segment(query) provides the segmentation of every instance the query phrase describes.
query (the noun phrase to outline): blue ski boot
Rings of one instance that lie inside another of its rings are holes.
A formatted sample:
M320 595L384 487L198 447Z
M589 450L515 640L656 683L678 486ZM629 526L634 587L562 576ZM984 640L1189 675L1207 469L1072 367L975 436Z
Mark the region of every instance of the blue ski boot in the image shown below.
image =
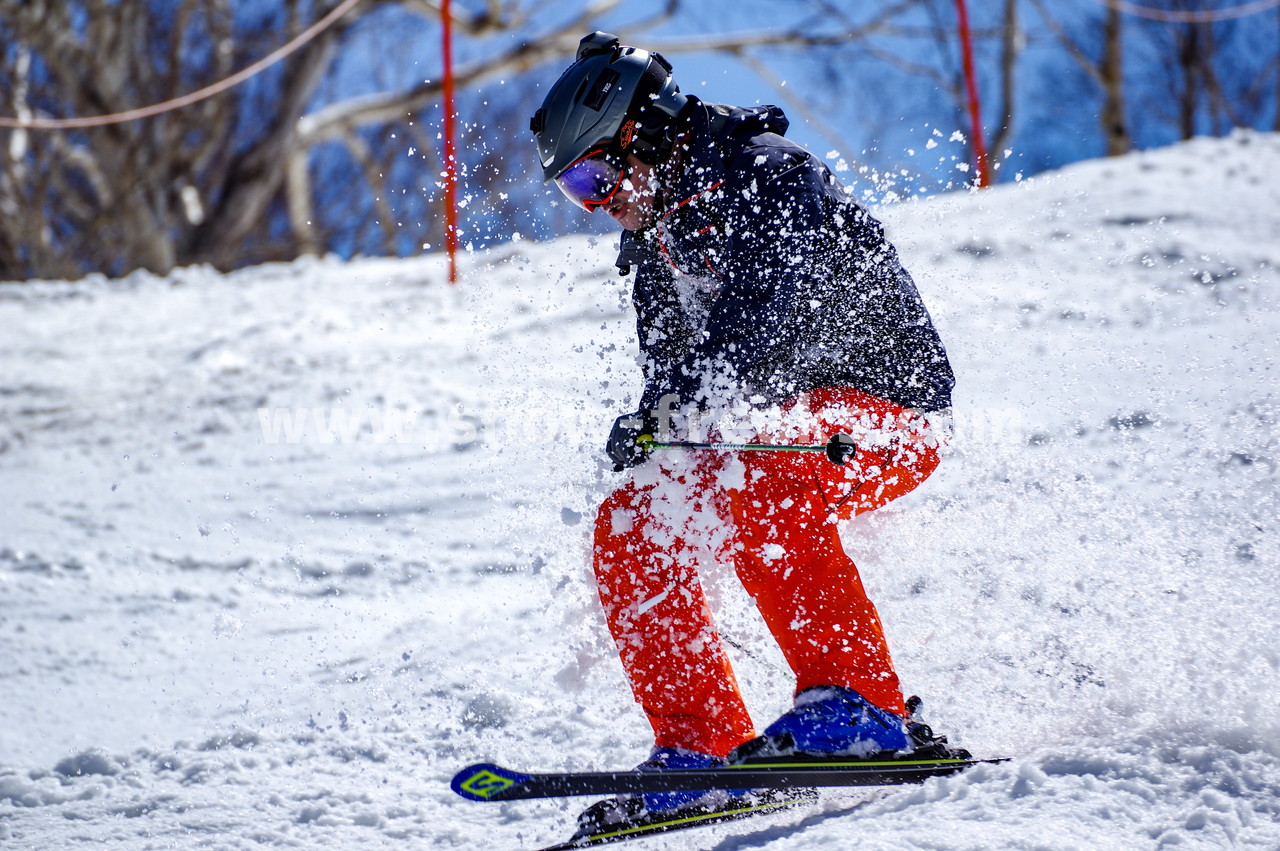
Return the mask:
M708 811L722 806L731 799L748 793L744 791L710 790L696 790L620 795L597 802L579 815L577 831L574 838L597 834L613 828L643 824L680 812ZM726 759L682 748L655 747L646 761L636 767L641 771L708 768L726 765Z
M796 698L794 708L767 727L762 735L743 744L730 753L729 761L733 763L777 757L802 756L815 757L892 758L895 753L912 746L903 718L872 705L852 689L834 686L818 686L802 691Z

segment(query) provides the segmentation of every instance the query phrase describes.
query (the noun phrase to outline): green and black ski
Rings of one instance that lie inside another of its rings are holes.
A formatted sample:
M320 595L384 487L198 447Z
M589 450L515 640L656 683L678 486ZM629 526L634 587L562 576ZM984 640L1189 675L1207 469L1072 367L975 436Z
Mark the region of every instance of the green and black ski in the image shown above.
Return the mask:
M525 773L485 762L469 766L456 774L451 785L456 794L473 801L490 802L564 796L629 794L722 789L801 789L825 787L894 785L920 783L932 777L952 774L979 764L999 763L1005 760L960 758L868 761L833 759L811 760L782 757L758 760L736 765L701 769L637 770L586 772Z
M586 848L693 828L736 821L764 815L815 802L818 796L815 790L789 790L785 792L767 792L763 794L731 798L722 806L711 808L693 807L659 816L599 827L591 832L578 834L567 841L543 848L537 851L569 851L580 848Z

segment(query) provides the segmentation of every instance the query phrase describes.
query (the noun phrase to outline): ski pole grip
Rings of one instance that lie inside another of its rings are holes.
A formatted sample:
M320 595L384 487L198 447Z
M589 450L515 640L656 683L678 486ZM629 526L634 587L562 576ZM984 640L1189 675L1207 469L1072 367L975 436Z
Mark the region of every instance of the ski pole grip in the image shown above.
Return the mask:
M826 457L834 464L838 466L843 466L856 455L857 445L851 436L846 434L834 434L825 446Z

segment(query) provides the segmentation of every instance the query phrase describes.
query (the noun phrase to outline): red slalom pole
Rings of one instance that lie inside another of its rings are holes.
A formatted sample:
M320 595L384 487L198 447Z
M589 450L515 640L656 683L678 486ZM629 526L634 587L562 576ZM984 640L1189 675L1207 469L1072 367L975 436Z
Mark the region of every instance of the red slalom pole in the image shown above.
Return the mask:
M451 0L442 0L441 13L442 20L443 83L444 118L443 124L444 144L445 218L445 238L449 269L449 283L454 286L457 282L457 260L456 256L458 239L457 226L457 174L455 132L454 77L453 73Z
M982 127L980 103L973 57L971 33L965 0L956 0L963 59L963 64L977 173L977 187L986 187L989 183L989 164Z

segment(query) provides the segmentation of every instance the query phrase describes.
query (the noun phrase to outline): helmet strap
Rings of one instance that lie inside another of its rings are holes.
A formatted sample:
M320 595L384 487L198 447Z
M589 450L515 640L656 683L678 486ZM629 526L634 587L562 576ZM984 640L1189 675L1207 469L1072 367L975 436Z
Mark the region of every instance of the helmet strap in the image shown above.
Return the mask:
M655 182L654 205L660 216L668 208L668 199L678 180L685 152L687 152L691 129L689 121L679 121L673 123L665 136L664 153L656 162L648 163L654 166L654 178ZM650 148L652 152L657 152L658 148ZM638 155L642 162L649 162Z
M679 115L673 117L662 112L660 121L647 125L637 122L633 140L626 150L635 154L641 161L651 165L658 166L666 162L671 156L678 137L687 129L688 122L683 110Z

